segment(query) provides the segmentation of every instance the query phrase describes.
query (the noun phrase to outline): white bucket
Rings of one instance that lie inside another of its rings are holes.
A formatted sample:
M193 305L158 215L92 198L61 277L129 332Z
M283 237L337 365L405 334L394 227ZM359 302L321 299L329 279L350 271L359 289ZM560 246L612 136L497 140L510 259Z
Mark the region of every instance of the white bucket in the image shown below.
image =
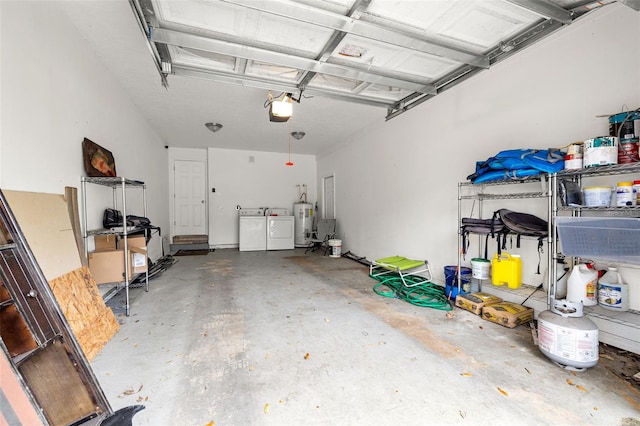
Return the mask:
M618 138L616 137L607 136L586 140L584 144L583 164L585 168L617 164L618 154Z
M491 263L489 260L480 258L474 258L471 260L472 272L472 276L473 278L482 280L490 278L490 269Z
M341 257L341 251L342 241L338 239L330 239L329 241L328 239L328 244L331 249L330 257L336 258Z
M585 187L583 191L584 195L584 202L587 207L606 207L610 206L611 202L612 194L612 187L604 186L594 186L590 187Z
M575 169L581 169L583 166L583 144L581 143L570 144L567 150L567 153L565 157L565 168L570 170Z
M583 158L582 156L578 157L572 155L568 155L566 156L565 157L565 164L564 168L568 170L574 170L583 168Z

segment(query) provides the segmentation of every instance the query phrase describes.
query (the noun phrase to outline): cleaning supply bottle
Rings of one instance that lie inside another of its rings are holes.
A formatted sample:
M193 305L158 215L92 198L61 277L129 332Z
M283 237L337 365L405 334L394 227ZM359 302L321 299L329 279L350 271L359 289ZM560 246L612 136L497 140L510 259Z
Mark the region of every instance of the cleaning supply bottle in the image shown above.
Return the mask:
M604 308L620 311L627 311L629 308L628 284L623 283L622 278L616 267L609 267L607 272L599 279L598 294L598 304Z
M580 302L585 306L592 306L597 305L597 289L598 273L594 268L592 264L580 264L575 265L567 281L567 301L576 303Z

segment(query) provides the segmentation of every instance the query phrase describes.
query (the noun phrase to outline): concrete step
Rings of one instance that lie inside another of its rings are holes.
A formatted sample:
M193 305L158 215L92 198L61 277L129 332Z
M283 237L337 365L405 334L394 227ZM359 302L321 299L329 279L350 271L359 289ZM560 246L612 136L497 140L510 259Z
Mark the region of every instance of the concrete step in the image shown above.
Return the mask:
M201 244L205 243L208 244L208 235L177 235L173 237L173 244Z
M209 246L208 242L207 243L203 243L181 244L170 244L170 253L175 253L180 250L208 250Z

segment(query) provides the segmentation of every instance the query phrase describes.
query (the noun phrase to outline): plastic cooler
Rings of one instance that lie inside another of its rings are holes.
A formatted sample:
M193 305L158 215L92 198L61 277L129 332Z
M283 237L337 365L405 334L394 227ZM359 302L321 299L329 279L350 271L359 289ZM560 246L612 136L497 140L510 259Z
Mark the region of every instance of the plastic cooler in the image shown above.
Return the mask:
M455 299L458 294L458 277L457 272L458 268L455 264L450 266L445 266L444 269L446 285L445 286L445 295L451 299ZM472 269L467 267L460 267L461 289L460 294L464 294L469 293L472 274Z
M594 217L559 217L556 219L559 239L563 254L591 259L606 260L627 263L640 264L640 218Z

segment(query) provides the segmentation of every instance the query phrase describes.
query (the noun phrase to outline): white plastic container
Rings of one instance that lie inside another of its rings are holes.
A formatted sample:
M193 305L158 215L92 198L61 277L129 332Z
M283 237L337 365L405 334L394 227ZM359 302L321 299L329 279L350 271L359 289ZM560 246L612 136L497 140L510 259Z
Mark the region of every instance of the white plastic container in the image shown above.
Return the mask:
M597 288L598 274L596 270L590 268L584 264L579 264L574 267L569 276L567 283L567 301L576 303L580 302L585 306L592 306L597 305L598 299Z
M583 147L582 143L576 143L568 146L566 155L565 156L565 164L564 168L569 170L576 169L581 169L583 166Z
M569 268L563 261L559 260L556 269L555 299L565 299L567 292L567 283L570 272ZM546 293L549 289L548 280L548 270L545 270L543 278L543 289Z
M583 158L581 152L578 156L578 154L568 154L565 156L564 167L565 169L570 170L581 169L583 166Z
M581 257L587 259L595 259L620 263L640 264L640 218L610 217L560 217L556 218L559 239L563 255Z
M485 280L490 278L490 273L491 263L488 259L478 258L474 258L471 260L472 270L472 277L476 279Z
M624 182L618 182L616 189L616 206L621 207L628 206L632 206L636 205L636 195L633 188L633 182L629 181Z
M331 239L327 241L331 251L329 256L333 258L337 258L341 257L341 254L342 240L338 239Z
M584 141L584 145L583 164L585 168L617 164L618 154L618 137L604 136Z
M589 187L585 187L583 190L585 206L589 207L605 207L610 206L611 202L612 191L612 187L606 186L593 186Z
M620 274L617 269L613 267L609 267L607 272L599 279L598 294L598 303L601 307L613 310L622 311L627 311L629 308L629 300L628 285L624 283Z

